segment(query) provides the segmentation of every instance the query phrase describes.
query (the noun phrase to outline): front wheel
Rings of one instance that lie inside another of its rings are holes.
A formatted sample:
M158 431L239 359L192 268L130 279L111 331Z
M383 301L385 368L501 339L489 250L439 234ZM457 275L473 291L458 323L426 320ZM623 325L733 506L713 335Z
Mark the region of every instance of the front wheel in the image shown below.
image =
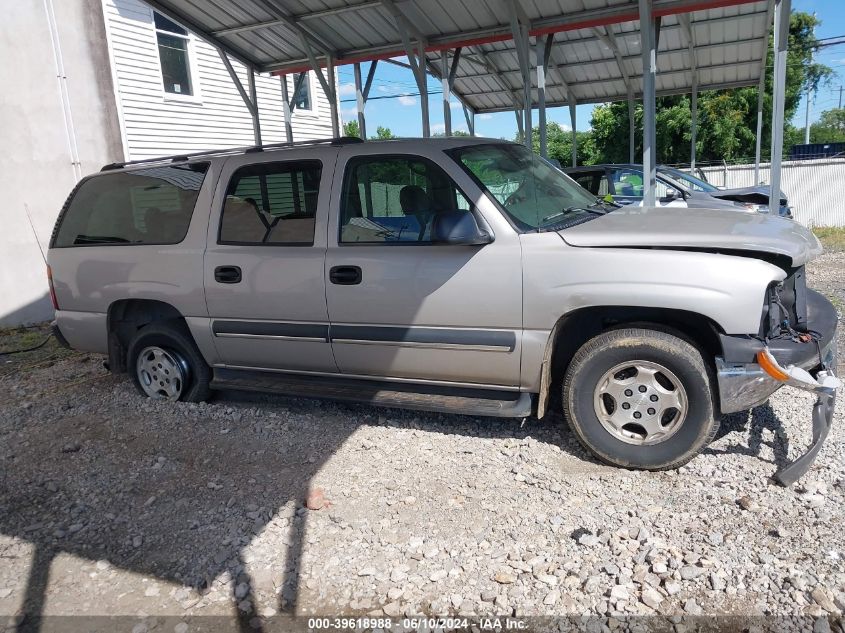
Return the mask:
M210 386L211 372L186 328L175 325L153 323L141 329L130 343L127 356L127 367L136 387L141 394L154 399L176 401L198 402L206 400L211 396Z
M654 470L675 468L687 462L712 440L718 428L714 415L714 404L709 371L699 350L686 340L667 332L638 328L608 330L585 343L575 355L566 372L563 387L564 412L570 426L587 449L603 461L621 467Z

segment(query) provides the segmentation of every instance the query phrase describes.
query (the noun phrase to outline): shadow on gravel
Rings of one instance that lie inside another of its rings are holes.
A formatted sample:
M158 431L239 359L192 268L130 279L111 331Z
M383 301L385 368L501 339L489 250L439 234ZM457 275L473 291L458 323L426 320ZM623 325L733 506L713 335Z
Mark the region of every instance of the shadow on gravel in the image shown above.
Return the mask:
M234 392L223 393L211 406L180 405L181 421L173 424L179 413L167 412L165 423L159 418L164 409L138 410L145 402L126 385L125 398L106 414L79 412L72 400L55 402L61 409L42 418L22 409L9 413L5 466L0 473L0 531L31 543L35 547L19 631L39 631L44 610L50 567L56 555L67 553L93 561L105 560L116 567L202 590L226 571L232 577L239 620L231 625L243 631L260 631L261 621L249 605L256 605L253 584L244 565L243 551L270 521L282 521L287 533L284 571L276 586L275 606L281 613L297 613L301 562L308 512L303 503L320 468L362 424L395 426L479 437L528 437L557 445L581 460L590 461L557 416L542 422L532 419L521 428L518 421L393 411L360 405L343 405ZM296 509L291 520L279 517L279 510L291 503ZM244 409L261 409L246 420ZM267 571L253 563L249 571Z
M773 463L779 470L790 463L788 458L789 448L789 439L782 423L768 402L749 411L739 412L723 416L720 428L714 441L718 440L732 433L744 434L748 433L747 446L740 443L734 443L724 449L718 449L711 447L704 449L703 453L712 455L725 454L740 454L759 458L763 462ZM764 445L772 449L774 457L773 461L761 458L761 452ZM774 438L770 441L765 441L763 435L766 430L771 431Z

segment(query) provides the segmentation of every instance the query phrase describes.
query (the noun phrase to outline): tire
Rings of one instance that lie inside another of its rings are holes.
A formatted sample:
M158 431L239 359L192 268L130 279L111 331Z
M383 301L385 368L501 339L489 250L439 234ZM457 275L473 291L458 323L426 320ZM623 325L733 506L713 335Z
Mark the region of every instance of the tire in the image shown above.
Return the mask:
M604 332L585 343L576 353L566 371L562 390L564 413L570 426L586 449L606 463L627 468L654 470L673 469L686 463L712 441L719 427L715 417L711 373L699 349L690 342L669 332L642 328L627 328Z
M186 326L180 324L154 323L140 329L134 338L129 343L127 355L127 370L140 394L150 398L191 402L200 402L210 399L211 368L207 365ZM161 389L156 393L155 381L160 383ZM153 371L159 372L153 381ZM147 372L141 369L142 364ZM153 364L156 368L150 369Z

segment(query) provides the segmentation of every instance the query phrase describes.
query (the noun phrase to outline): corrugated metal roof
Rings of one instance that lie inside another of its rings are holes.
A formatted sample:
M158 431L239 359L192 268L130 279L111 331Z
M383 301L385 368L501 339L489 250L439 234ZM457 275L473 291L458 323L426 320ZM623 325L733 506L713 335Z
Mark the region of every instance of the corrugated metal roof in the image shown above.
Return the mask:
M405 55L393 6L409 26L413 43L423 38L431 73L438 74L440 51L463 47L453 92L478 113L509 110L522 101L522 78L505 0L146 0L153 8L162 11L257 71L294 72L310 68L306 40L322 65L328 53L340 64ZM538 37L551 34L554 39L549 73L546 77L546 105L626 100L629 88L639 97L643 86L637 0L517 0L534 42ZM693 68L697 69L699 90L756 85L764 67L773 0L653 0L653 13L660 19L657 85L657 95L688 93L692 90ZM532 84L536 89L535 54L531 50ZM694 61L690 53L690 35L694 44Z

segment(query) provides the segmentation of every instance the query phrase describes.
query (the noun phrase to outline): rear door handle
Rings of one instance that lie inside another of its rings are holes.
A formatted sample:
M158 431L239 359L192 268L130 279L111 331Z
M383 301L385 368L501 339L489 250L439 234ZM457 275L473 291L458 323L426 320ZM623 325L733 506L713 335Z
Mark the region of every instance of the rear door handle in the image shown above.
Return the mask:
M356 285L361 283L362 279L362 271L360 267L356 266L335 266L330 269L329 276L331 283L338 285Z
M242 278L242 272L240 267L236 266L220 266L215 268L214 273L215 282L226 284L233 284L241 282Z

